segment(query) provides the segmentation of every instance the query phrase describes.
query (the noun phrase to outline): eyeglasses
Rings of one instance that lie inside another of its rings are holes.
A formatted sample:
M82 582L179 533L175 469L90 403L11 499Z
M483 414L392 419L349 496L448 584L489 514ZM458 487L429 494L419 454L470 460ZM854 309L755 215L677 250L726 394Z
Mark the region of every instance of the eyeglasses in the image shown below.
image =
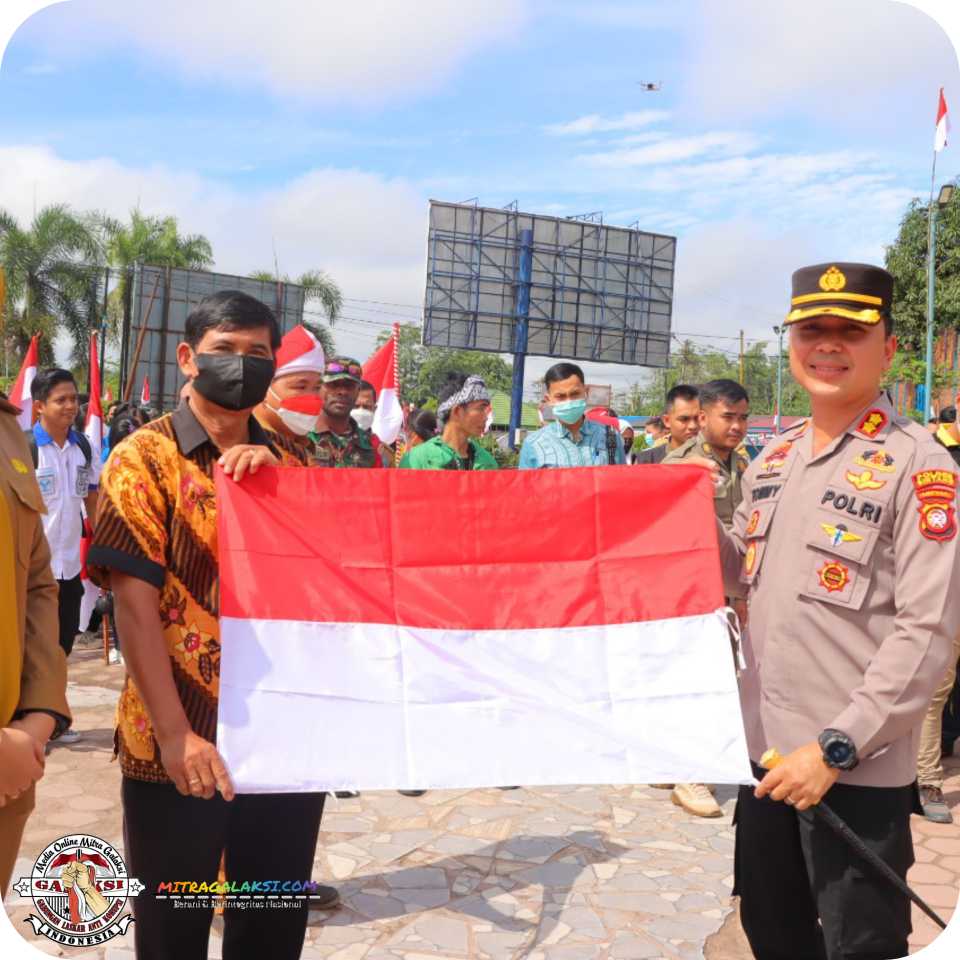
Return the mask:
M357 364L343 364L336 362L328 362L325 369L325 374L334 373L347 373L354 376L360 377L362 374L362 367Z

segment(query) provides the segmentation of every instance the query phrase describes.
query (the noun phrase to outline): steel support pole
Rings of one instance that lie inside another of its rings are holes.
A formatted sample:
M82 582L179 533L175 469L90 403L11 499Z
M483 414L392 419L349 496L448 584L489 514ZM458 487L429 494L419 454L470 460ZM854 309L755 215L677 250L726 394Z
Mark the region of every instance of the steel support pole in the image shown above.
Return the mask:
M513 345L513 362L509 438L511 448L516 449L522 414L525 358L528 344L528 325L532 271L532 255L533 233L532 229L520 230L520 245L517 269L517 282L516 305Z
M926 337L924 405L926 409L924 416L924 424L933 414L933 344L934 340L935 256L937 206L931 201L929 215L928 273L927 284L927 318Z
M777 376L776 385L776 392L777 396L776 405L775 430L776 434L781 433L782 399L782 370L783 348L783 327L779 325L776 329L778 336Z

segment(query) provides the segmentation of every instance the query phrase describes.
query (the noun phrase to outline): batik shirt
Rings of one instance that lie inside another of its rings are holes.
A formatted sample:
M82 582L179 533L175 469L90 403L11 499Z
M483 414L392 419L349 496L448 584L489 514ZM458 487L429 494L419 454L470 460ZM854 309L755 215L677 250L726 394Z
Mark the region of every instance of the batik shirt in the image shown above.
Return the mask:
M190 409L184 402L177 411L140 428L112 452L101 477L97 527L86 563L91 580L107 588L112 570L141 579L159 589L160 617L176 689L193 732L215 743L220 670L219 595L214 467L221 454ZM142 696L128 675L117 708L115 743L123 775L138 780L168 782ZM284 465L302 465L303 453L279 435L265 430L252 417L249 423L250 443L270 446Z

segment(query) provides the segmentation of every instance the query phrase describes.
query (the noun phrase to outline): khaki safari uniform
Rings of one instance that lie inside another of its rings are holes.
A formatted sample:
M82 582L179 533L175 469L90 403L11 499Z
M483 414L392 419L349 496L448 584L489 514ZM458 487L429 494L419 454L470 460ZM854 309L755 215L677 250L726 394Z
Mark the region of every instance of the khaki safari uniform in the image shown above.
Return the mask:
M713 460L719 466L719 481L715 488L714 497L714 504L717 516L726 529L730 529L733 522L734 514L742 499L742 477L750 462L748 457L738 450L731 453L729 460L725 460L717 450L700 436L691 439L665 455L662 462L671 463L691 457L699 457Z
M67 674L65 657L58 641L58 589L50 567L50 552L42 527L43 502L34 472L29 448L15 416L19 411L0 394L0 727L8 725L12 719L34 710L54 715L61 733L69 724L70 715L65 696ZM0 809L0 891L7 889L26 820L34 805L34 792L32 788Z

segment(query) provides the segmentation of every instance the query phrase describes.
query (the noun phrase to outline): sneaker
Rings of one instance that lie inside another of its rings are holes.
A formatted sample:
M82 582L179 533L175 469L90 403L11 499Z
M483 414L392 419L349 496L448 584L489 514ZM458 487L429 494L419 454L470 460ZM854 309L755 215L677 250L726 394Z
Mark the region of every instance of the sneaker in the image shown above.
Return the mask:
M108 655L108 664L122 664L123 662L119 649L114 648L110 648Z
M425 790L398 790L398 793L404 796L411 797L419 797L425 795L427 791Z
M707 786L703 784L677 784L672 791L671 798L673 804L681 807L690 813L698 817L713 818L722 816L723 812Z
M82 739L82 735L79 731L72 729L66 731L59 737L54 742L62 744L72 744L77 742Z
M931 822L949 824L953 824L953 816L946 802L941 788L930 785L920 785L920 798L924 817Z
M324 885L319 885L310 896L309 902L309 909L314 910L330 910L340 906L340 897L337 889L333 887Z
M359 791L345 790L335 791L335 796L339 799L345 799L358 798L360 795Z

